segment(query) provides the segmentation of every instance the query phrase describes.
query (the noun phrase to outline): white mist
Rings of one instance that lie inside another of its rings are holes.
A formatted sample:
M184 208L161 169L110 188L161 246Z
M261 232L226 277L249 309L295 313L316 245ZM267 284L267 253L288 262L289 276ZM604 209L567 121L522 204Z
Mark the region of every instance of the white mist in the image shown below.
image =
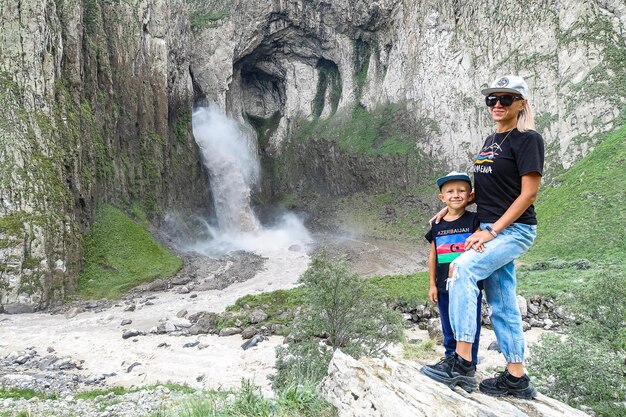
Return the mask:
M202 153L204 163L209 173L212 194L214 201L217 227L212 227L207 222L202 223L211 239L184 244L188 249L211 255L218 255L237 250L244 250L258 252L285 249L292 245L303 245L311 242L310 234L296 214L287 213L274 226L262 227L251 207L250 200L252 189L259 183L260 167L254 137L249 130L236 121L226 116L215 104L195 109L192 116L193 135Z

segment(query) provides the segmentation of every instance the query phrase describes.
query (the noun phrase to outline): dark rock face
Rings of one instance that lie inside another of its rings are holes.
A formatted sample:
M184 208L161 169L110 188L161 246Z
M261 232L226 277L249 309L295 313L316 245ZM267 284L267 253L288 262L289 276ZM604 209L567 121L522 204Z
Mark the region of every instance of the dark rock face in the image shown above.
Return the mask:
M292 192L302 190L311 190L318 194L336 196L348 195L356 192L383 193L395 190L403 190L420 182L424 170L420 166L420 160L418 154L394 155L366 155L351 153L340 148L336 143L322 139L293 144L289 152L294 157L284 164L280 183L283 192Z

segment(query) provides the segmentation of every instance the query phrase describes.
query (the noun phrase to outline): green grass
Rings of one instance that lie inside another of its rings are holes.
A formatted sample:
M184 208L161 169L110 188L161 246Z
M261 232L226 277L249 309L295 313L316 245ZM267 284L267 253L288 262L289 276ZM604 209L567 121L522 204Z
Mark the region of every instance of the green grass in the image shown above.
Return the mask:
M524 259L528 261L535 261L555 257L566 260L585 258L592 262L620 260L626 253L626 177L626 125L611 134L605 139L591 152L563 174L556 178L557 185L542 189L536 205L538 216L538 236L534 246Z
M234 304L226 308L226 313L222 319L218 320L218 328L229 327L233 326L237 319L248 325L248 316L254 309L261 309L268 315L267 319L255 326L278 324L285 326L284 332L279 331L278 334L286 335L293 320L293 312L300 306L304 305L305 295L305 289L300 287L287 290L279 290L253 295L247 295L238 299Z
M197 11L191 12L189 18L191 29L194 31L200 31L204 29L213 28L217 27L219 21L226 18L230 15L228 11L224 10L213 10L211 11Z
M247 295L239 299L225 310L232 314L226 323L221 323L221 327L227 327L237 319L245 323L250 312L255 309L262 309L268 314L268 318L259 325L278 324L289 326L293 320L293 311L304 305L306 293L304 288L299 287L287 290L279 290L253 295ZM409 275L383 276L367 278L371 283L382 289L388 302L404 303L408 305L416 305L426 301L429 287L429 280L427 271Z
M556 298L562 297L581 287L586 282L591 278L602 273L610 273L612 267L606 264L594 265L590 270L579 270L572 267L566 268L539 270L530 270L523 266L517 269L518 292L522 295L528 297L538 295Z
M519 290L524 296L545 295L555 297L563 296L570 293L587 281L603 274L625 273L626 269L626 226L626 168L626 125L611 133L592 151L572 167L557 177L554 184L541 190L536 206L539 224L536 243L521 260L525 265L519 268L518 280ZM581 270L566 263L583 259L588 260L590 268ZM532 262L546 264L539 268L532 268Z
M337 415L335 409L321 397L315 386L309 384L290 387L278 393L274 399L264 397L259 388L248 381L242 381L240 388L231 390L209 391L194 399L188 400L168 410L159 411L151 417L289 417L332 417Z
M25 389L11 388L7 389L0 386L0 399L5 399L9 398L14 399L24 399L28 400L35 397L42 399L55 399L58 397L54 394L47 394L41 393L31 389Z
M403 353L403 358L406 359L415 361L415 360L435 358L437 354L435 348L435 339L429 339L424 340L417 343L411 343L406 341L402 343Z
M126 394L141 391L149 391L154 390L159 386L167 387L171 391L175 391L190 394L196 392L196 390L186 385L171 383L166 383L162 384L157 384L139 387L130 388L118 387L113 387L101 390L99 389L85 391L78 393L73 397L76 399L89 400L93 400L97 397L107 395L111 393L117 396L125 395Z
M429 280L428 272L418 272L418 273L407 275L383 276L369 278L370 282L383 289L388 301L402 303L413 306L423 303L428 300Z
M167 277L176 273L182 265L182 261L168 252L152 238L150 234L143 226L129 218L116 208L105 205L99 208L95 222L84 241L84 268L79 280L78 295L84 298L109 298L114 299L120 297L123 292L141 283L160 277Z

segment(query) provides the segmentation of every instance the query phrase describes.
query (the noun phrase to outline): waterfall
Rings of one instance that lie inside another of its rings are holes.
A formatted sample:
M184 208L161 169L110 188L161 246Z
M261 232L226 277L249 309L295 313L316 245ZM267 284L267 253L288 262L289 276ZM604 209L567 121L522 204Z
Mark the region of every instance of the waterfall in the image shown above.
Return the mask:
M173 233L169 233L182 249L213 255L219 255L237 250L264 252L275 250L285 250L292 245L305 245L311 241L310 234L299 218L293 213L283 213L273 225L261 225L250 204L251 192L260 180L260 165L257 155L256 143L251 129L228 117L215 104L204 107L199 107L194 110L192 117L193 135L201 151L203 160L209 174L217 224L210 224L206 219L182 219L179 214L171 213L166 216L166 221ZM190 232L190 223L196 230Z
M258 182L260 168L251 136L242 125L224 115L217 106L211 105L207 107L199 107L193 112L192 123L194 137L201 150L204 163L210 175L210 181L219 231L225 234L236 234L256 232L260 229L259 223L250 206L250 196L252 188Z

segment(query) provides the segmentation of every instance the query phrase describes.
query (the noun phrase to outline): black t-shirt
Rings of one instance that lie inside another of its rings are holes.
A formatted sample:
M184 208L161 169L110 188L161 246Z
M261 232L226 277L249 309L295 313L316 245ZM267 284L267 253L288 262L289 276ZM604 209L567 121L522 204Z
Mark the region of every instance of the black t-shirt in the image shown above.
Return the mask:
M479 228L479 223L475 212L466 211L461 217L450 222L442 219L439 224L433 223L430 230L424 236L428 242L435 242L437 256L436 275L437 276L436 283L439 292L447 293L446 286L446 281L450 263L465 251L464 246L465 240L475 231Z
M543 175L544 153L544 143L540 134L534 131L519 132L516 128L508 132L495 133L487 137L482 149L476 158L471 170L474 174L475 201L477 205L477 216L481 222L492 223L498 220L512 204L521 192L521 176L533 172ZM514 222L535 225L537 221L533 204Z

